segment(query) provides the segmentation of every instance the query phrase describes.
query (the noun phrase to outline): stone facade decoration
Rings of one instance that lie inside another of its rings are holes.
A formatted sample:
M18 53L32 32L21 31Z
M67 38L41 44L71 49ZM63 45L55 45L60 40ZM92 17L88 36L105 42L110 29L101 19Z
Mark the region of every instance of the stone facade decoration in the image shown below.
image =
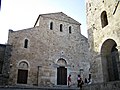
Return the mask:
M120 0L86 0L86 11L87 19L88 37L88 41L90 45L89 51L90 49L91 57L92 57L90 61L91 65L90 70L92 74L92 79L93 83L103 82L107 82L120 80L120 43L120 38L119 40L120 34L120 3L119 5Z
M79 73L83 78L88 78L89 76L89 71L90 65L89 63L90 55L88 47L88 39L81 34L80 23L65 14L61 12L57 12L59 13L55 13L43 14L39 15L33 28L30 28L16 31L10 30L9 29L8 44L12 46L12 50L10 60L9 58L10 62L11 68L10 66L9 81L9 85L23 84L28 85L48 86L61 85L67 85L67 77L70 73L71 75L72 81L72 85L77 85L77 80L76 80Z

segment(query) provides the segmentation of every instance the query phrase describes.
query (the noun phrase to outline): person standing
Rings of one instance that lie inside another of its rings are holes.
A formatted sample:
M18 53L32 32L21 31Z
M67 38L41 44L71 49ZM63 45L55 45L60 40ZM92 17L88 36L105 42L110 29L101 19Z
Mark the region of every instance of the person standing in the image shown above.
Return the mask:
M80 80L80 90L82 90L82 87L84 83L81 77Z
M77 83L77 87L80 87L80 75L78 75L77 79L78 85Z
M71 85L71 75L69 75L68 78L68 87L72 86Z
M84 82L86 86L88 83L87 78L86 77Z

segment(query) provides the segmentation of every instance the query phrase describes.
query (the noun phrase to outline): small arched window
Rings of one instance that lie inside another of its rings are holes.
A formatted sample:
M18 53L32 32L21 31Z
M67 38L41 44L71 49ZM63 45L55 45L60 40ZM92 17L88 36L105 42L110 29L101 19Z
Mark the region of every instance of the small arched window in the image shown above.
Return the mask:
M53 22L50 22L50 30L53 30Z
M101 20L102 28L104 28L107 24L108 26L108 22L106 10L105 12L104 10L101 14Z
M69 26L69 33L73 33L71 31L71 26Z
M28 41L29 40L25 39L24 44L24 48L27 48L28 46Z
M60 32L64 31L63 30L63 26L64 25L60 24Z

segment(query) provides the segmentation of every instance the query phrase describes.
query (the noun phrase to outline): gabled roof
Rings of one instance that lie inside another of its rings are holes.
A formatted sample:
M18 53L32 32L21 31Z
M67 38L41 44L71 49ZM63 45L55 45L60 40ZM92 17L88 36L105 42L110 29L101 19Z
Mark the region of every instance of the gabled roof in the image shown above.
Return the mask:
M36 26L37 22L38 22L40 17L44 17L58 20L71 23L81 25L79 22L68 16L62 12L59 12L55 13L41 14L39 15L34 26Z

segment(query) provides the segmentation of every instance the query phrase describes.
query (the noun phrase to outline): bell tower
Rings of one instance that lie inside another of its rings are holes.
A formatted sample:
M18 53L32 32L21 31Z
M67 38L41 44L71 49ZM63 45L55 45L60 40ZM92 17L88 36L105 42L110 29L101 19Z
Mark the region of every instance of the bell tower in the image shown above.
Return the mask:
M120 0L86 0L86 13L87 23L88 37L89 45L90 45L89 49L91 53L92 59L90 60L91 62L91 66L90 70L93 82L95 83L102 82L107 82L112 81L119 80L120 77L119 72L120 74L119 59L120 52L118 55L118 53L120 50L120 40L117 38L120 38L120 17ZM115 77L111 79L111 76L113 76ZM110 71L111 69L112 73L111 75ZM114 61L113 59L112 57L114 57ZM115 71L117 72L114 72ZM118 74L115 74L116 73Z

